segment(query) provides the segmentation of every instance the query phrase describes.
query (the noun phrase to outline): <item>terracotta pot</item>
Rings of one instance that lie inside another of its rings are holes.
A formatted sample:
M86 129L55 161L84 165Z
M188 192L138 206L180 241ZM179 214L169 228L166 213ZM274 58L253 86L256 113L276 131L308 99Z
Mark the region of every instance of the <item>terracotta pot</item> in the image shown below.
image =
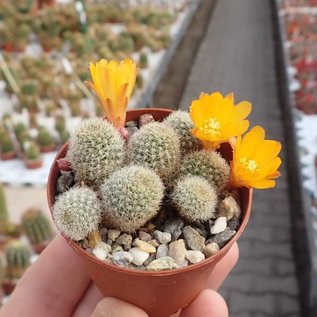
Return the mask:
M42 163L43 163L42 159L38 160L31 160L25 159L24 162L27 169L36 169L42 167Z
M10 295L14 290L17 283L17 282L9 280L4 280L2 283L2 287L4 292L6 295Z
M97 286L105 296L110 296L124 300L142 308L152 317L164 317L176 312L180 309L186 306L206 287L208 277L217 264L229 250L245 229L251 212L252 194L252 189L242 188L239 192L242 205L242 212L243 212L241 225L234 237L216 254L199 263L184 268L158 272L148 272L140 271L118 267L98 259L84 250L76 243L66 238L67 243L75 250L82 260L91 277ZM56 160L64 157L67 151L67 144L65 144L58 154L51 168L48 183L48 203L51 211L55 201L56 189L56 183L60 173ZM163 119L173 111L166 109L135 109L127 112L127 121L132 120L137 120L143 113L151 113L157 122ZM226 158L230 157L231 151L224 146L221 150Z
M15 50L13 43L5 43L1 46L3 46L3 49L7 52L14 52Z
M56 149L56 145L54 143L53 145L47 146L40 146L40 152L43 153L49 153L55 150Z
M1 157L2 158L0 159L4 161L13 159L17 157L17 153L14 151L10 151L12 152L2 153L0 155Z
M32 244L32 247L35 253L37 254L41 254L48 245L50 242L51 241L47 241L45 242L36 244Z

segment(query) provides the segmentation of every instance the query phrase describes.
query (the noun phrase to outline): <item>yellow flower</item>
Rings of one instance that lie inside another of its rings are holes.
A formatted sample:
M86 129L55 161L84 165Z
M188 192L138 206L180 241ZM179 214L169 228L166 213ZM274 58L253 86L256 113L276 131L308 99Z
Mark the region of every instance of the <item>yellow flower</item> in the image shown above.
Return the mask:
M224 97L221 93L216 92L209 95L205 93L201 93L199 100L194 100L191 105L190 110L191 117L194 123L195 128L193 130L193 135L204 142L204 148L217 149L221 143L228 142L233 137L243 134L249 128L249 121L244 119L249 115L252 109L252 104L244 100L235 106L233 94Z
M265 130L260 126L255 126L247 133L243 137L239 136L236 141L236 144L233 150L233 159L231 163L231 184L236 187L252 187L260 189L275 187L275 183L274 179L280 176L280 173L277 171L282 162L278 155L281 150L281 143L273 140L265 140Z
M90 82L86 82L95 92L98 96L101 103L105 111L107 117L110 122L112 122L115 127L120 128L124 127L125 120L128 103L130 97L136 80L136 65L132 60L126 59L120 62L114 61L108 61L103 59L96 63L97 64L90 63L90 71L93 83Z

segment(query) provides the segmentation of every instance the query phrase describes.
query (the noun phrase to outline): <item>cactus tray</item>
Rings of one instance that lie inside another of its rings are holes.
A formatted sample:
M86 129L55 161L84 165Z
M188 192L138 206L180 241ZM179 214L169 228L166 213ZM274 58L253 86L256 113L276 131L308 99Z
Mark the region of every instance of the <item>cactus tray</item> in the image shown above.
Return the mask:
M238 188L238 192L242 214L240 227L230 241L215 254L198 263L184 267L163 271L145 271L137 270L125 267L116 266L110 262L100 260L92 254L83 249L81 245L65 236L66 241L82 260L93 281L105 296L115 297L133 304L143 309L152 317L158 317L167 316L178 311L189 304L206 286L208 277L215 267L216 264L223 258L243 232L250 216L253 190L249 188ZM61 174L57 161L65 157L68 150L68 144L66 143L59 152L51 168L48 183L48 190L47 194L49 206L52 214L57 194L56 184ZM151 114L155 121L161 121L169 115L172 111L167 109L155 109L147 108L141 109L131 110L127 112L126 121L137 120L144 114ZM227 144L223 144L219 151L225 160L230 160L232 153L231 147Z

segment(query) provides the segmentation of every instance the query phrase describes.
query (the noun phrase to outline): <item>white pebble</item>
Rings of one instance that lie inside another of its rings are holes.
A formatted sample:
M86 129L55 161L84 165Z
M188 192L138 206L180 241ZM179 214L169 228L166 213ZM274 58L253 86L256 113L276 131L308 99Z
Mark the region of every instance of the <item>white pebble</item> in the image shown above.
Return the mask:
M149 257L149 253L145 252L141 250L137 247L135 247L131 249L130 248L129 252L132 256L133 258L132 263L138 266L144 265L143 264Z
M137 237L134 241L134 245L138 247L141 250L148 253L154 253L156 252L156 248L151 244L147 242L143 241L138 238Z
M111 252L111 246L102 241L98 243L97 244L93 250L92 252L97 258L101 260L105 260L110 252Z
M197 251L190 250L186 251L185 258L190 262L194 264L200 262L205 259L205 256L201 251Z
M222 232L226 229L227 225L226 217L220 217L216 219L214 224L210 229L211 234L217 234Z

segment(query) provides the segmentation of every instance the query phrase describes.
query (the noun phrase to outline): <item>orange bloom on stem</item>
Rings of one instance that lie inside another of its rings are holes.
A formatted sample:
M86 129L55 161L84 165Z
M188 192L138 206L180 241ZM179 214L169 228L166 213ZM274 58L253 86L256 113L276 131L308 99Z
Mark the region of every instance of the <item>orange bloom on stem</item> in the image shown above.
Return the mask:
M282 162L278 155L281 150L281 143L273 140L265 140L265 130L260 126L255 126L247 133L243 137L239 136L236 141L236 144L233 150L233 159L231 163L231 184L235 187L252 187L260 189L271 188L275 186L275 179L280 176L278 169Z
M244 119L249 115L252 109L251 102L243 101L234 106L234 98L233 94L225 96L218 92L216 92L211 94L201 93L199 99L192 102L190 109L190 114L194 124L193 135L203 141L204 147L208 149L217 149L221 143L228 142L234 137L242 134L249 128L249 121Z
M130 97L135 83L137 70L136 65L132 60L126 59L120 62L114 61L108 61L103 59L96 63L97 64L90 63L90 71L93 83L89 82L85 83L95 91L102 105L108 119L115 127L119 129L124 127L126 114L128 103Z

